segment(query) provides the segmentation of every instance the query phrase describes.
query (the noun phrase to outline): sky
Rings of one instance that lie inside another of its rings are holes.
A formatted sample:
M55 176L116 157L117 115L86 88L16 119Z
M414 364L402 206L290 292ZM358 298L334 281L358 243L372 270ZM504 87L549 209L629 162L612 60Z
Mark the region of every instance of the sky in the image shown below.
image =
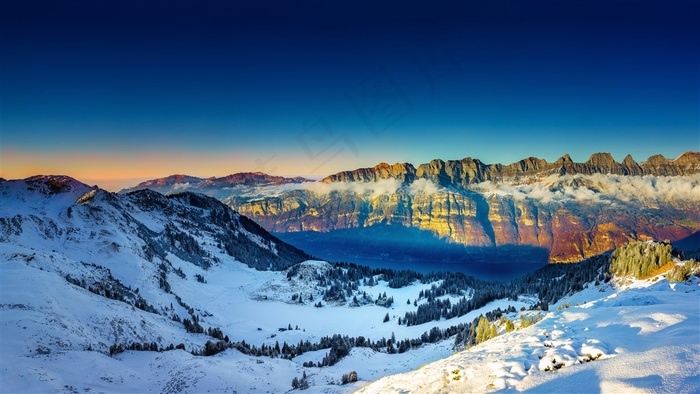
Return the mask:
M453 2L287 1L68 1L56 2L3 2L0 13L1 45L1 177L12 179L38 174L64 174L113 190L147 179L178 173L200 176L219 176L246 171L320 178L336 172L388 162L410 162L416 165L435 159L477 158L487 163L511 163L531 155L553 161L568 152L575 161L585 161L594 152L610 152L620 162L628 152L639 162L657 153L673 158L688 150L700 151L700 5L697 1L457 1Z

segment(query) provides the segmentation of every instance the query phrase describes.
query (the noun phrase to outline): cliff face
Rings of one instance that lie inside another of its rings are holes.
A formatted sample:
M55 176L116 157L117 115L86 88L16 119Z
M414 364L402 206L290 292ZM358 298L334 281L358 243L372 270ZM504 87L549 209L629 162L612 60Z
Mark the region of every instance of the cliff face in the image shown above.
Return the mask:
M256 200L232 199L231 205L269 230L276 232L305 231L329 231L385 224L408 226L432 232L435 236L469 246L527 245L549 249L551 262L571 262L612 249L637 239L682 239L700 230L700 174L700 153L689 152L673 160L654 155L641 165L628 156L619 164L607 153L595 154L585 163L574 163L567 155L552 163L536 158L529 158L509 165L489 164L470 158L452 161L433 160L416 168L409 163L390 165L383 163L375 167L342 172L323 179L330 186L351 183L370 188L373 183L389 179L399 180L396 190L379 194L339 188L321 193L310 187ZM417 188L418 183L434 185L430 190Z
M396 193L372 198L365 198L346 192L319 198L311 192L300 192L294 197L288 195L244 203L238 209L266 228L274 232L307 231L327 231L370 226L377 224L399 224L433 232L438 237L469 246L529 245L543 247L550 250L550 260L554 262L573 262L624 245L631 240L660 239L679 240L700 230L700 209L690 204L668 204L656 207L635 201L627 203L544 202L533 200L519 200L494 196L487 198L478 194L469 195L447 192L412 196L400 188Z

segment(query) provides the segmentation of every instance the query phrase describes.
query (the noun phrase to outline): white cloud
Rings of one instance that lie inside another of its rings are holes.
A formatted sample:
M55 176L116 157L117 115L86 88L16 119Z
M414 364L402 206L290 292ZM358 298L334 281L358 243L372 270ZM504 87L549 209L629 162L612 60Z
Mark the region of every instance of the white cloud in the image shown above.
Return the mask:
M427 179L418 179L413 182L409 187L409 192L412 197L419 193L428 194L428 195L437 193L439 190L437 186L431 181Z
M295 190L305 190L313 192L319 195L328 194L332 192L351 192L361 196L376 197L380 195L395 193L402 185L402 181L395 179L386 179L372 182L334 182L330 183L318 182L309 182L271 186L265 186L255 189L255 194L270 196L280 195Z
M314 192L318 194L328 194L335 191L340 192L352 192L358 195L365 196L375 197L386 194L393 194L400 188L402 183L399 179L386 179L374 182L339 182L325 183L321 182L307 183L299 184L300 188Z
M184 190L190 188L190 186L191 186L189 182L184 182L186 183L176 183L172 185L171 189L174 191Z
M494 195L513 198L519 200L528 199L539 200L544 203L553 202L560 202L569 200L597 202L618 200L628 202L632 200L649 201L666 201L670 200L691 201L700 201L700 175L677 177L649 176L627 176L596 174L592 175L582 175L550 176L541 181L528 184L520 184L484 182L473 186L474 190L489 195Z

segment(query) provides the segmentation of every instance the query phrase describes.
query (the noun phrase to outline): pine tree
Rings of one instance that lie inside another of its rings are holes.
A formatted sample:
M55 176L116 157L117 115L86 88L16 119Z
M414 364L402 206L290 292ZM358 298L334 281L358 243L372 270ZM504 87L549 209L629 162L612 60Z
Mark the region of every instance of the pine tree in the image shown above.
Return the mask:
M491 339L496 337L498 335L495 323L492 323L490 326L489 334L487 339Z
M488 321L485 316L481 316L479 320L478 325L476 331L476 344L479 344L483 342L488 339L489 322Z
M469 346L471 346L472 343L476 343L476 328L474 324L472 323L470 323L469 333L468 336L467 341Z

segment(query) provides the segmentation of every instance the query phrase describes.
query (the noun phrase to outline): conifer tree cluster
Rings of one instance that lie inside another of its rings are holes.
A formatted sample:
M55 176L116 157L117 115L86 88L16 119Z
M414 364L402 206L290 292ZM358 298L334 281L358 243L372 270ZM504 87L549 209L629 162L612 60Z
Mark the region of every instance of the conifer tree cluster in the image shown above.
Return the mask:
M479 344L490 339L494 338L498 335L497 330L495 323L490 323L486 317L481 316L478 324L476 330L476 344Z
M297 389L304 390L309 388L309 384L307 378L306 372L304 371L301 379L297 378L298 377L293 378L292 383L292 389Z
M645 279L656 274L665 267L670 269L673 262L672 257L673 249L670 243L643 242L637 241L616 249L611 255L610 272L619 276L631 276L638 279Z

